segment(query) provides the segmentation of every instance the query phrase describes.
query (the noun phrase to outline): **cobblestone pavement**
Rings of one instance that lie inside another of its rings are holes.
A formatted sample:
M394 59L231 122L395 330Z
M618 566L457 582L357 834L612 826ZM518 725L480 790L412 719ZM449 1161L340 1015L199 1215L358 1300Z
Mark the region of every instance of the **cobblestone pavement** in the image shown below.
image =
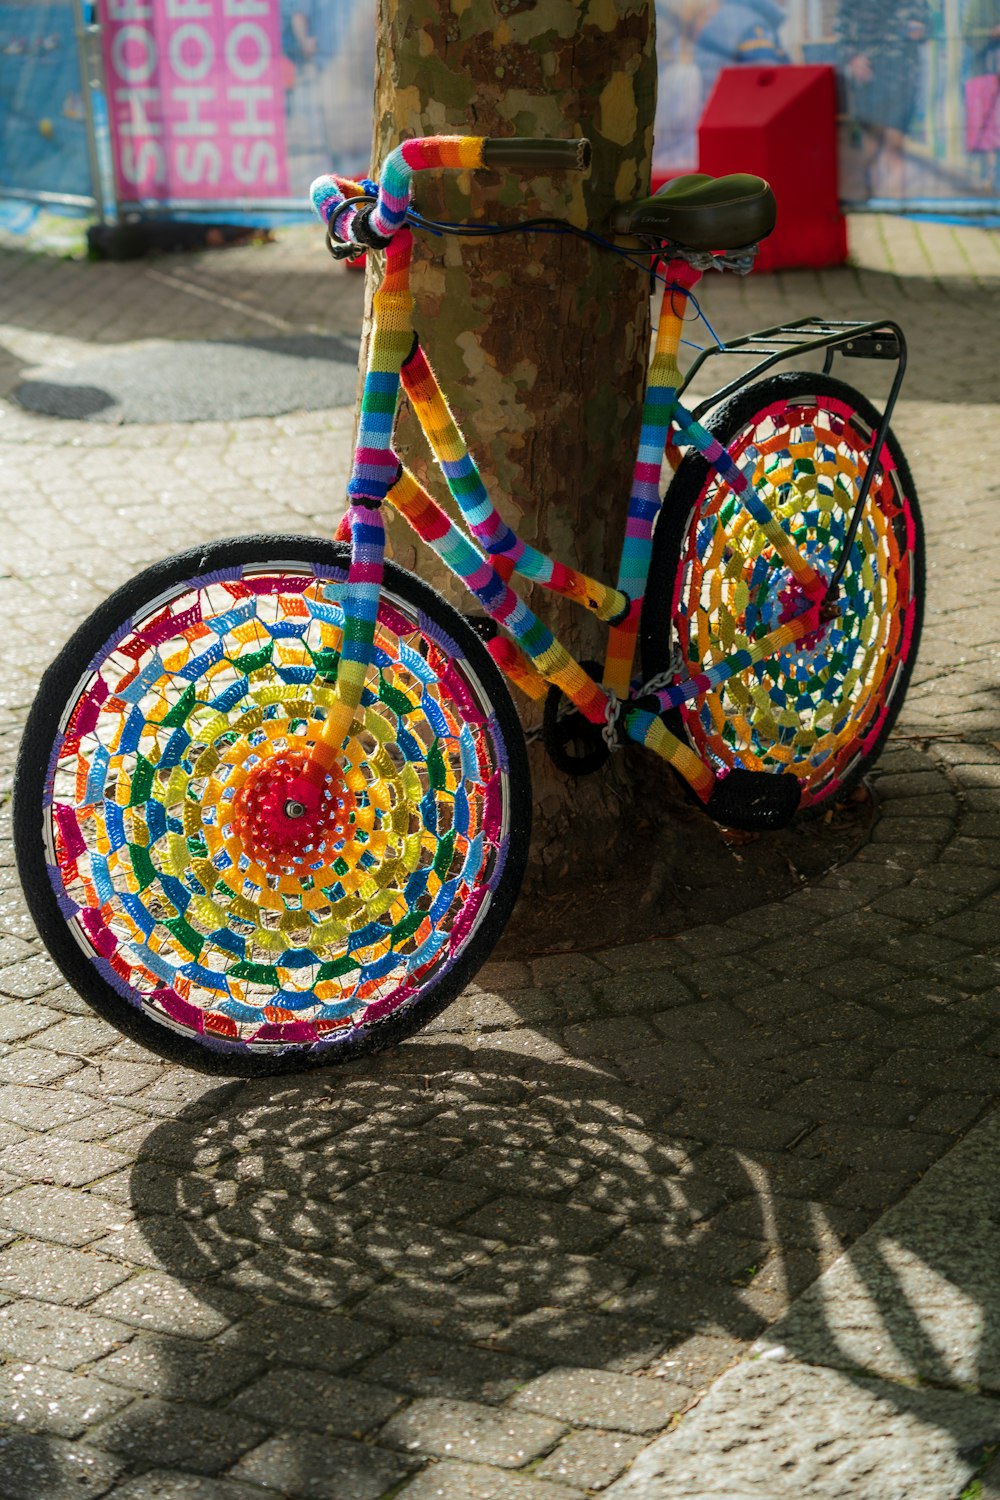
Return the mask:
M925 645L903 717L878 771L881 814L868 845L845 867L744 919L695 928L669 942L492 964L434 1026L391 1055L323 1077L223 1085L149 1057L92 1017L43 954L17 890L6 801L0 812L0 1386L1 1500L146 1499L573 1500L602 1491L994 1102L1000 1090L1000 646L996 336L1000 306L1000 241L986 232L864 218L853 223L854 267L709 286L704 301L726 333L801 313L894 315L909 329L914 357L896 427L923 498L931 560ZM351 426L349 409L229 423L121 427L39 418L0 404L5 665L0 691L0 783L7 792L19 730L40 672L78 620L138 567L186 543L248 529L328 530L341 501ZM362 287L329 265L315 237L294 233L267 247L113 267L0 256L0 395L25 373L138 339L244 337L269 331L356 332ZM882 366L847 366L878 390Z

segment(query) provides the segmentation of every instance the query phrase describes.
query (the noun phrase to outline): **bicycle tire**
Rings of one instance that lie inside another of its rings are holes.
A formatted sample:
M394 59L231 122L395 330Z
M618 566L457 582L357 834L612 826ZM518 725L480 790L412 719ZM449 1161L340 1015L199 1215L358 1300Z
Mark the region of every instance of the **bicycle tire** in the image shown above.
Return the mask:
M890 429L883 450L889 456L874 478L841 587L842 613L829 628L664 715L668 725L719 774L739 768L797 774L801 784L800 811L818 813L851 791L875 761L901 708L919 644L924 597L924 541L918 502L906 461ZM803 607L790 575L744 510L699 453L685 456L668 489L654 536L649 581L641 618L641 656L644 680L670 669L673 645L680 647L686 678L771 629ZM866 398L838 379L802 371L787 371L751 385L711 413L703 423L734 457L754 460L756 485L820 573L832 574L851 512L860 458L878 428L879 414ZM706 560L715 556L723 565L712 578Z
M345 754L308 832L292 845L275 834L274 809L291 772L300 770L332 692L343 616L338 603L350 549L316 538L271 534L226 540L170 557L127 582L81 625L45 674L29 717L14 777L14 833L20 876L37 929L63 975L99 1015L147 1049L191 1067L232 1075L282 1072L356 1057L398 1042L439 1013L463 988L490 952L515 902L526 860L532 809L524 736L500 672L467 622L423 581L387 563L375 639L377 650Z

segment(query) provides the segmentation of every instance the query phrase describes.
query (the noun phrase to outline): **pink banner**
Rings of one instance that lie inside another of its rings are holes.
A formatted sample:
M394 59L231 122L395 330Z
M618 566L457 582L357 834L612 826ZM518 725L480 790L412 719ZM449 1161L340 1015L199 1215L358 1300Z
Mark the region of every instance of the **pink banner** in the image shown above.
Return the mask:
M118 194L123 199L264 199L288 195L285 131L285 97L280 41L279 0L102 0L104 62Z

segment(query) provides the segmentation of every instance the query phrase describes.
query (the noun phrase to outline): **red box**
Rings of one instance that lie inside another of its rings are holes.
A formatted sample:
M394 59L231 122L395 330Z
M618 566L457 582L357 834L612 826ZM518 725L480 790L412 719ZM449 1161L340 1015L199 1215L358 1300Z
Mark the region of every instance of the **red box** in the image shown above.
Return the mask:
M802 267L823 267L843 264L847 253L846 222L839 206L837 169L836 78L832 66L729 67L721 70L698 126L699 170L717 176L735 172L750 172L768 180L775 194L778 209L776 229L762 243L755 267L766 270Z

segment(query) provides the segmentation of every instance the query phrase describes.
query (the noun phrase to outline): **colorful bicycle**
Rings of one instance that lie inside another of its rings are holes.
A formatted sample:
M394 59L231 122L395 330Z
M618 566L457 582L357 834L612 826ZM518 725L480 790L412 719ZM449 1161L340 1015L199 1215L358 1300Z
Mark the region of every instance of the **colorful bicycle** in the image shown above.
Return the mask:
M908 469L888 426L906 360L897 325L806 320L705 349L683 380L676 359L690 293L707 265L745 271L776 213L768 185L753 177L684 177L659 195L621 206L610 228L656 253L665 284L617 585L590 578L524 544L495 511L411 324L412 176L423 168L584 169L588 143L434 138L406 142L387 159L379 185L321 178L313 192L334 252L385 251L347 511L337 542L270 534L220 542L167 559L128 582L83 623L45 675L26 729L15 782L15 835L23 884L37 926L64 975L104 1018L159 1053L229 1073L272 1071L343 1059L393 1043L425 1023L462 989L491 950L515 902L526 859L532 802L524 737L503 676L544 706L545 745L566 771L592 771L625 739L645 744L675 768L710 815L733 827L780 827L800 807L821 810L856 784L877 755L903 700L919 638L923 585L922 528ZM610 626L602 682L580 665L510 587L515 572L582 605ZM383 505L392 504L472 592L479 616L470 622L418 578L384 561ZM462 529L399 463L391 439L402 383L466 527ZM895 377L882 413L828 373L835 354L895 360ZM693 372L718 353L749 356L753 367L690 412L679 400ZM748 383L791 354L824 351L823 373L787 371ZM661 505L660 477L664 453L687 447Z

